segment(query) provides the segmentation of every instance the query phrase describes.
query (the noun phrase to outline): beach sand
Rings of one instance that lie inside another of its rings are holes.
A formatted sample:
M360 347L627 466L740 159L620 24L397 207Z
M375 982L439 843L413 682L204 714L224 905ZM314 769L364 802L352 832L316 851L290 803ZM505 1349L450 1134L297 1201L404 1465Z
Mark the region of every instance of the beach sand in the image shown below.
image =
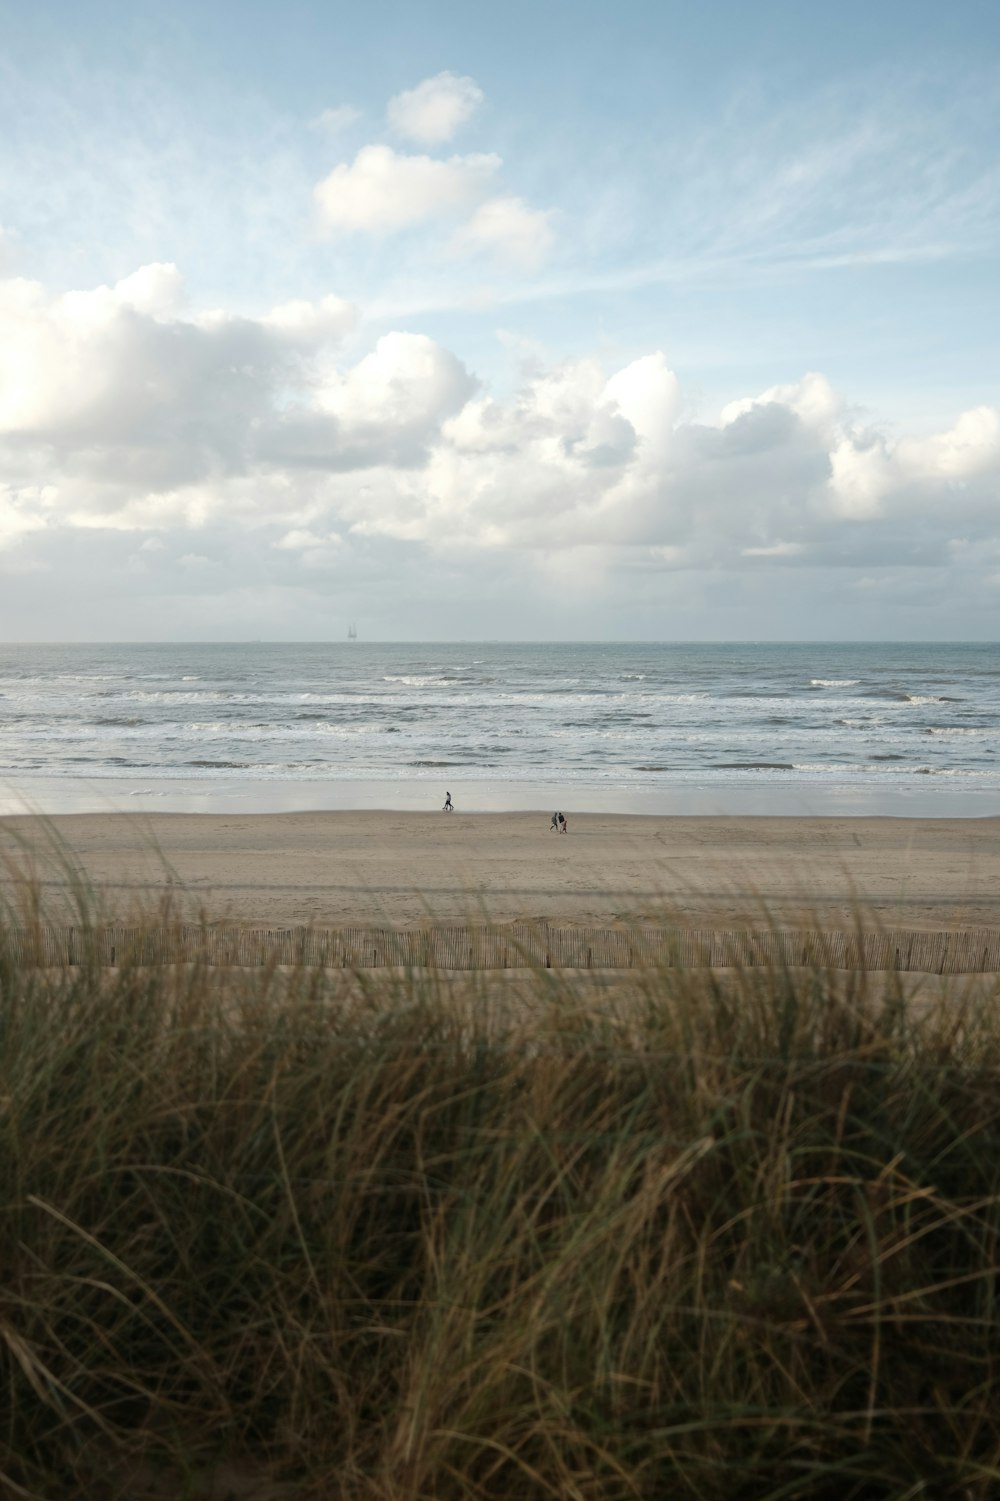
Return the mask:
M62 815L43 821L26 815L0 819L0 894L17 906L20 869L39 879L49 921L72 921L64 852L99 894L103 920L123 922L156 908L172 892L177 916L270 926L420 925L431 921L543 921L560 924L655 920L681 926L854 925L859 904L867 922L920 930L1000 924L1000 819L936 819L573 815L566 836L549 831L548 813L483 814L353 811L273 814Z

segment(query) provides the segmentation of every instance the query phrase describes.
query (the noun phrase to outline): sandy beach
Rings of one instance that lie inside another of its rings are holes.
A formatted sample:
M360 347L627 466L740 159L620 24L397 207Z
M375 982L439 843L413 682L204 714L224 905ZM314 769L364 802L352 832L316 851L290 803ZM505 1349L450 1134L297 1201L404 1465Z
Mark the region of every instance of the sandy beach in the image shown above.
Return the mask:
M461 814L356 811L276 814L130 816L120 814L0 819L0 892L16 907L26 873L40 881L47 915L56 922L69 916L67 857L99 895L103 918L119 921L156 909L169 892L177 913L244 924L338 926L354 924L419 925L434 920L539 920L567 924L663 919L680 926L756 926L765 921L839 927L853 924L859 903L867 921L918 929L995 925L1000 917L1000 819L573 816L566 836L550 832L547 813Z

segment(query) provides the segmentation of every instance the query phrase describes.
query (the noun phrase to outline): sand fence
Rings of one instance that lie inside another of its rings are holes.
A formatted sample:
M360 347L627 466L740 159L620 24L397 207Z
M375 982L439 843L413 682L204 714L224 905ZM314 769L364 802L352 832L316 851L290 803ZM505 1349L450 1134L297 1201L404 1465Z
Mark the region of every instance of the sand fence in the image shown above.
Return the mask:
M413 929L354 927L331 929L294 927L278 928L205 925L70 927L8 927L0 930L0 942L14 962L45 965L94 963L105 965L173 963L196 959L216 965L310 964L338 968L422 967L455 970L497 970L532 966L573 969L632 969L652 967L815 967L950 974L1000 972L1000 929L843 931L762 929L705 930L662 927L578 927L515 923L506 925L437 925Z

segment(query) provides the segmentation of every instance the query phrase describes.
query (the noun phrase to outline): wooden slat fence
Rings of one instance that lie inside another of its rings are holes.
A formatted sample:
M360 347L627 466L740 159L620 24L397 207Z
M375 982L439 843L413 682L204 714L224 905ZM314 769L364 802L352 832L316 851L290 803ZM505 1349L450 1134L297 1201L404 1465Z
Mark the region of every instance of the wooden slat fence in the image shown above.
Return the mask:
M54 967L66 964L158 964L199 958L216 966L252 966L299 963L356 969L392 966L466 970L537 966L578 969L625 969L649 967L808 966L945 973L1000 972L1000 929L851 931L565 927L516 923L502 926L456 925L413 929L369 928L317 929L176 925L171 927L41 928L0 928L0 950L16 962Z

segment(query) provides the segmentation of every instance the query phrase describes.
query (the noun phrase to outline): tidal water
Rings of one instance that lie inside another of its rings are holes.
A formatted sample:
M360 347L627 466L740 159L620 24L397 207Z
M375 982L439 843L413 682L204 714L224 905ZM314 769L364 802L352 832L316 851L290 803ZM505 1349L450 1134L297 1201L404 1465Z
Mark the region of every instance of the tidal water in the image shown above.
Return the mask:
M80 806L81 788L102 806L137 796L147 807L218 806L240 796L261 809L311 805L305 789L326 789L316 806L357 806L362 786L379 788L374 806L436 806L446 787L462 805L462 787L480 789L469 806L545 806L556 796L576 807L737 811L747 808L828 811L840 801L847 811L1000 812L1000 648L993 644L374 644L0 645L0 808L10 812L21 798L52 812Z

